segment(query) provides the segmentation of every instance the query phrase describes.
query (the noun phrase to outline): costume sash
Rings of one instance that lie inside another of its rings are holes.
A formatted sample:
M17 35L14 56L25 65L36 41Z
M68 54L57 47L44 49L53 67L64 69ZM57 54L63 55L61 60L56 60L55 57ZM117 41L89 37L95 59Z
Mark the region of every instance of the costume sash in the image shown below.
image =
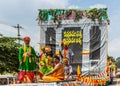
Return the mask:
M24 53L25 55L23 57L23 62L27 61L26 60L27 55L25 53L27 52L26 45L23 46ZM31 54L32 49L29 45L29 50L27 51ZM29 57L29 61L31 64L31 61L32 57Z

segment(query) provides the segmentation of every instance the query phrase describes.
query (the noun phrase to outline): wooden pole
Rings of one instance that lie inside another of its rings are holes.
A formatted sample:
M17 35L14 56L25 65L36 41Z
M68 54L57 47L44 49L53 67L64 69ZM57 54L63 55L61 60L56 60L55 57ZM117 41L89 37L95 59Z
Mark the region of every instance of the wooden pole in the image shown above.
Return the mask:
M106 26L106 54L107 52L106 59L106 66L107 68L107 64L108 52L108 22L105 23L107 23Z
M41 32L42 26L42 21L40 19L38 23L40 27L39 30L39 53L40 51L41 44L41 40L42 30Z
M19 45L20 43L20 35L21 37L20 33L20 29L23 29L23 27L21 27L18 23L17 25L12 27L17 28L18 33L17 31L18 41Z

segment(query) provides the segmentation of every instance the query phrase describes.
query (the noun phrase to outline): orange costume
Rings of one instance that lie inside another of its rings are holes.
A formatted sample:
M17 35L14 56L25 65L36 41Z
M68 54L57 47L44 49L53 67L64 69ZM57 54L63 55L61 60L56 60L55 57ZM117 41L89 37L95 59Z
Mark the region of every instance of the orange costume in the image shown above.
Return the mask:
M60 64L61 65L59 69L58 67L58 70L57 70L51 74L47 76L45 76L43 77L43 81L48 82L55 81L59 81L64 80L64 66L60 61L55 67Z
M68 45L69 47L69 43L67 42L63 42L64 49L62 50L63 60L64 61L66 59L68 59L68 63L72 63L73 61L74 54L72 50L70 49L69 49Z

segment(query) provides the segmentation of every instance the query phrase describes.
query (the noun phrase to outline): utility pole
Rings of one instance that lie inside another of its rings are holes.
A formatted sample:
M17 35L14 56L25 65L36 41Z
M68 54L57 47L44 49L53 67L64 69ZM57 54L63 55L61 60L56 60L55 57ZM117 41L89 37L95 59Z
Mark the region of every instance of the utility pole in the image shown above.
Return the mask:
M18 24L16 25L18 26L14 26L12 27L17 28L18 34L17 32L18 42L20 45L20 35L21 37L20 33L20 29L23 29L23 27Z
M39 47L41 47L41 42L42 30L41 32L42 28L42 22L43 21L39 20L38 25L40 26L39 31ZM41 50L39 48L40 51L38 52L41 52Z
M2 36L4 35L0 33L0 36Z

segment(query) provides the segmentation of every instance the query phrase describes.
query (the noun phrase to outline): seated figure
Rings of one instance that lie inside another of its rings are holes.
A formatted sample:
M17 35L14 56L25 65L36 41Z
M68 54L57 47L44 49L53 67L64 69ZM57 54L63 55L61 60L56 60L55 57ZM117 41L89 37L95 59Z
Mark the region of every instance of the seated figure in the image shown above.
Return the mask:
M44 49L44 54L42 54L42 56L40 58L40 67L38 75L42 78L44 75L45 74L53 70L53 59L51 54L52 52L50 47L48 46L47 45Z
M64 80L64 65L60 62L60 58L58 56L54 56L54 61L55 65L53 70L46 74L45 75L44 77L43 75L43 81L48 82L55 81L59 81Z

